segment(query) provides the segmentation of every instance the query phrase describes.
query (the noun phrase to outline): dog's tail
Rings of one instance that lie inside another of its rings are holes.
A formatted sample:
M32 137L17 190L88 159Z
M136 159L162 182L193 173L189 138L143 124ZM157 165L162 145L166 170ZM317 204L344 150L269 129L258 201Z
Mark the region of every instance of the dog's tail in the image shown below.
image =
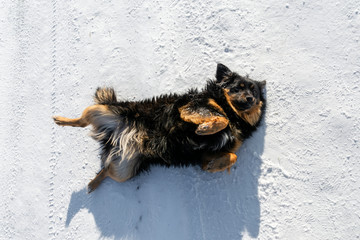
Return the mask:
M114 89L112 88L99 88L101 87L97 88L94 98L94 101L98 104L109 104L116 103L117 101L116 95Z

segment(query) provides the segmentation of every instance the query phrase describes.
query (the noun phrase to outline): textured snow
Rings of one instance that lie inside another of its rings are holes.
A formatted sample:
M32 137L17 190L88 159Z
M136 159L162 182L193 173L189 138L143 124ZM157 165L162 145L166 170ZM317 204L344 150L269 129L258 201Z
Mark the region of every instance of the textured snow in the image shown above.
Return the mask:
M142 0L128 1L34 1L23 0L19 1L1 1L0 16L0 108L0 149L2 173L0 177L0 239L360 239L360 152L359 148L360 124L360 4L358 0L334 1L303 1L247 0L230 2L217 0L195 1L146 1ZM231 69L259 80L267 80L268 111L262 127L238 152L239 158L230 175L223 173L209 174L195 167L170 169L155 167L149 172L124 183L117 183L108 179L92 194L86 194L86 185L99 169L98 146L89 136L89 129L57 127L52 120L51 115L77 117L92 101L92 96L97 86L114 86L120 99L137 100L168 92L182 92L191 87L201 88L208 78L213 78L217 62L222 62Z

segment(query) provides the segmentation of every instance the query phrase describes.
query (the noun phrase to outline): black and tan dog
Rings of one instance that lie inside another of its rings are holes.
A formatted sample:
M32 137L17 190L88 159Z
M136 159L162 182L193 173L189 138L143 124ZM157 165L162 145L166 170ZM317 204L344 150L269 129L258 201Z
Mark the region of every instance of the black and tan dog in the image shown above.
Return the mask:
M265 109L265 101L262 93L265 83L255 81L231 71L224 65L218 63L215 81L209 81L202 91L192 90L180 95L174 94L161 96L146 100L136 102L118 101L112 88L98 88L95 94L95 100L96 104L85 109L80 118L72 119L57 116L53 118L56 124L64 126L85 127L91 124L93 128L93 138L101 143L101 157L103 168L93 180L88 185L89 192L94 191L105 177L110 177L119 182L124 182L153 164L172 166L200 165L203 170L211 172L223 171L230 168L237 160L236 152L246 138L250 137L259 125Z

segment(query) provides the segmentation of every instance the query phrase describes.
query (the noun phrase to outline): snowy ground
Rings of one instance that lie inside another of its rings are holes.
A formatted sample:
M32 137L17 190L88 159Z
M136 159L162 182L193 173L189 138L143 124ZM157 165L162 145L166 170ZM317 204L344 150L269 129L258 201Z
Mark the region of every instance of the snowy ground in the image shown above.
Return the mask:
M2 1L0 11L0 105L1 109L0 142L1 165L0 186L0 239L275 239L360 239L360 148L360 4L359 0L333 1L254 1L246 0L233 2L216 0L196 1L114 1L44 1ZM191 87L200 87L215 74L216 62L222 62L234 70L258 80L267 80L268 112L263 126L239 151L239 160L230 173L208 174L197 168L171 169L156 167L149 173L122 184L107 179L92 195L86 194L86 185L99 169L98 146L88 135L90 129L60 128L52 122L51 116L57 114L76 118L92 101L92 96L97 86L114 86L122 99L141 99L168 92L182 92Z

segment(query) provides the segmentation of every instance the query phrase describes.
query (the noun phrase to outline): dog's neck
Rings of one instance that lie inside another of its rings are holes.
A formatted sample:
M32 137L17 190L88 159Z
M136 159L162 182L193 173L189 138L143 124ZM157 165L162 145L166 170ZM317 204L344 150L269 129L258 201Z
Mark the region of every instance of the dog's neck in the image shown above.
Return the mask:
M261 114L261 109L263 105L263 103L261 100L260 102L251 108L247 110L240 112L238 112L238 114L240 117L251 125L254 126L260 120Z

